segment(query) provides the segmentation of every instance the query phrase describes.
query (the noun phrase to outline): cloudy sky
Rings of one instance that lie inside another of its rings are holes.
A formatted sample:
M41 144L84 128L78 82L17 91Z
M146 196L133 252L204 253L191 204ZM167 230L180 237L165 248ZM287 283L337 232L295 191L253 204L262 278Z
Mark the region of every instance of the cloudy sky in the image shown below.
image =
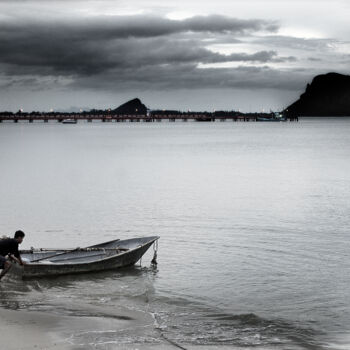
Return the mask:
M104 108L115 107L129 99L139 97L149 108L177 108L183 110L206 110L233 109L245 111L257 111L283 108L296 99L303 92L306 84L316 75L333 71L350 74L350 0L217 0L213 1L183 0L172 1L164 0L62 0L58 1L0 0L0 110L38 110L82 108Z

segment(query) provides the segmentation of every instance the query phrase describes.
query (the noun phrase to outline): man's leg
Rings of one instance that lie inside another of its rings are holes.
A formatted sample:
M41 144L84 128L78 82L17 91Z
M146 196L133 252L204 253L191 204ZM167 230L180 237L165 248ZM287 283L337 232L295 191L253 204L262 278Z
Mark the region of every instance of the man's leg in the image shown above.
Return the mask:
M8 272L12 265L9 261L7 261L4 263L4 267L0 275L0 281L5 274L6 276L7 271Z

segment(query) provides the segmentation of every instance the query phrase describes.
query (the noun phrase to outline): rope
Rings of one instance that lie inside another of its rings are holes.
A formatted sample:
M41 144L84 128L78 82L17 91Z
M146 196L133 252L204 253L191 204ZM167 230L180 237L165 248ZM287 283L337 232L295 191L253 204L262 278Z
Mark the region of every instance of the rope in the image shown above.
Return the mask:
M170 344L180 349L185 350L189 350L184 347L180 345L174 341L170 339L165 336L163 331L159 324L157 314L153 313L152 315L155 321L155 329L159 332L160 336L161 337Z
M175 342L169 339L161 332L160 333L161 337L165 339L167 342L176 347L183 350L188 350Z
M157 262L157 258L158 244L158 240L156 240L153 245L154 254L152 260L151 259L151 264L156 266L158 264Z

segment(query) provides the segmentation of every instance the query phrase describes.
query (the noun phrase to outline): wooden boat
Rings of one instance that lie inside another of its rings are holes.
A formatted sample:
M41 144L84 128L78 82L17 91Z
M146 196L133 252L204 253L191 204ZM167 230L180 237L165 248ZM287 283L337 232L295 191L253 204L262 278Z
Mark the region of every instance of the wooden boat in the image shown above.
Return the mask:
M281 120L271 117L270 118L262 117L257 117L256 121L261 122L280 122Z
M256 121L265 122L275 122L288 121L282 113L274 112L276 113L272 113L271 117L257 117Z
M64 124L77 124L77 119L65 119L61 122Z
M142 257L152 244L157 244L158 236L136 238L124 240L114 240L85 248L65 249L59 249L55 250L42 248L40 249L24 250L20 251L21 257L26 264L22 266L14 264L10 271L20 275L23 279L28 278L44 276L52 276L101 271L134 265Z

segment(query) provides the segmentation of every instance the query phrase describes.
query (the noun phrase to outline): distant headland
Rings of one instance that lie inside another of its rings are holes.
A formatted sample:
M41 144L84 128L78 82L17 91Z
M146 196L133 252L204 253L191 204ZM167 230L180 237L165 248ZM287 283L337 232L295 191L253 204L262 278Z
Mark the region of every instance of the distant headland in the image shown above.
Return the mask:
M300 97L298 100L284 110L285 114L289 116L350 116L350 76L336 73L328 73L328 74L316 76L311 83L307 85L306 90Z

